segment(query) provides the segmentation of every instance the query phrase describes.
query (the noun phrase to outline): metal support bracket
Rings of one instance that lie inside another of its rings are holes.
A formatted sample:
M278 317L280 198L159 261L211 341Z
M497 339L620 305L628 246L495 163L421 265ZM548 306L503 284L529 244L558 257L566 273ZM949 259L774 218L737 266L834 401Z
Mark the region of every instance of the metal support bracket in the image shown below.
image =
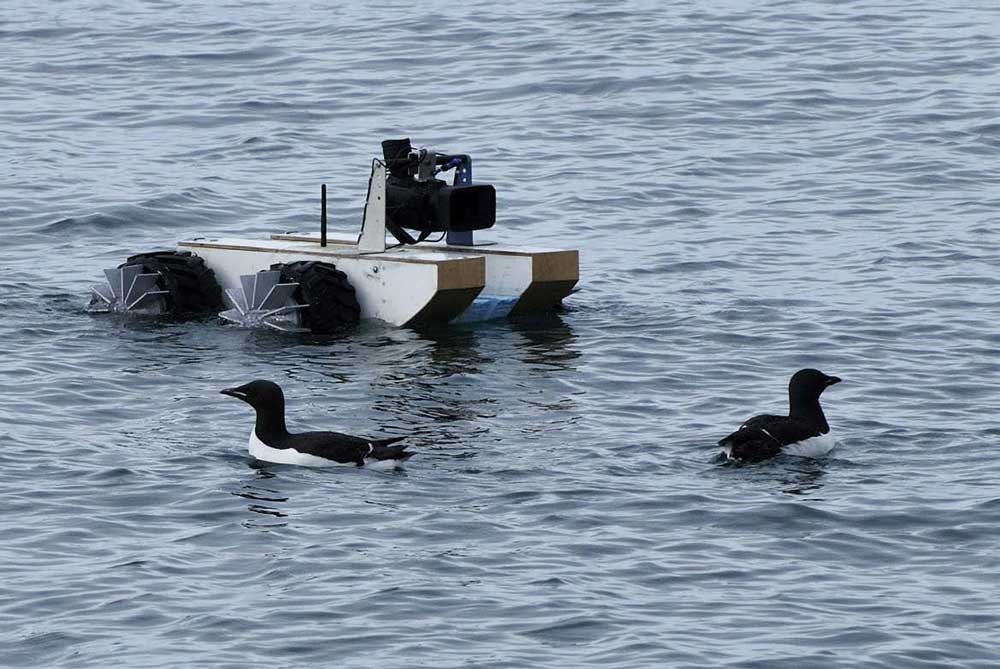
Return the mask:
M372 169L363 217L362 228L358 243L358 251L364 253L380 253L386 250L385 236L386 232L386 169L384 164L374 160Z
M453 182L453 186L466 185L471 185L472 181L472 160L470 155L459 155L455 156L461 159L461 164L455 168L455 174ZM446 243L449 245L473 246L473 231L449 231L446 236Z

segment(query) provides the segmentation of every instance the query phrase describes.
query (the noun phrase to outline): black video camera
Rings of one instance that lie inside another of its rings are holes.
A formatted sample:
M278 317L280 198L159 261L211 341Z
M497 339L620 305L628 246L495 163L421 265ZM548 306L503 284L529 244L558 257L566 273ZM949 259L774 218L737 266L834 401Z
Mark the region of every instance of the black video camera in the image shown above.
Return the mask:
M389 174L386 180L386 226L400 242L411 243L423 240L432 232L462 232L487 229L494 225L496 217L496 194L493 186L486 184L462 184L457 172L454 186L434 177L441 172L461 167L470 161L465 155L437 154L426 149L413 150L409 138L397 140L386 140L382 142L383 153ZM416 241L400 228L421 231Z

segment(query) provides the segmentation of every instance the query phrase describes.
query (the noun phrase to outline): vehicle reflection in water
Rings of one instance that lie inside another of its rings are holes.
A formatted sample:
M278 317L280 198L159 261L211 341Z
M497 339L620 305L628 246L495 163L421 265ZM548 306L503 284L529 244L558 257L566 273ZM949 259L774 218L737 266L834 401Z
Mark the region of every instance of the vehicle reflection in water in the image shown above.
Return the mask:
M544 373L550 370L575 371L575 363L583 354L574 347L577 338L570 326L556 312L522 317L510 320L510 328L524 338L524 345L517 348L522 352L522 362L542 369L532 370L537 373Z
M574 370L574 363L582 354L573 348L576 338L572 330L558 315L550 314L543 317L537 316L476 324L426 327L415 332L416 338L407 343L397 365L386 369L370 383L373 406L385 425L411 434L437 448L488 439L489 426L516 404L528 402L536 406L555 406L561 410L568 409L563 387L539 382L538 376L553 378ZM532 377L530 393L525 392L525 380ZM466 451L451 456L470 456Z

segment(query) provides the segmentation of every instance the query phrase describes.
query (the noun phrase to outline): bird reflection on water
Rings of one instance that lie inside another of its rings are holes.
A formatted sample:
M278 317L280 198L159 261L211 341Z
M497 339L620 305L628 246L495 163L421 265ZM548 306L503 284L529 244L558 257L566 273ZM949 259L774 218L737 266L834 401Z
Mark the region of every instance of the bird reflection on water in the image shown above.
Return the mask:
M274 478L275 474L265 468L268 463L262 463L251 459L247 464L253 471L252 479L245 481L239 490L232 491L232 495L250 500L247 510L253 513L274 518L287 518L288 514L279 509L276 505L288 502L289 498L280 491L259 484ZM270 529L287 526L287 521L263 523L260 519L249 517L242 522L245 527L259 529Z

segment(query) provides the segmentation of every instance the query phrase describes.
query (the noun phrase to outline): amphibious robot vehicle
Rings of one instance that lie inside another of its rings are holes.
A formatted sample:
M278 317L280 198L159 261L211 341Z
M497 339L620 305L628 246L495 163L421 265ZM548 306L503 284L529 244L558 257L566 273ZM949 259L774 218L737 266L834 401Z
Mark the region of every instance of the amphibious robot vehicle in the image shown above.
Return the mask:
M353 240L327 238L326 185L321 188L320 233L283 233L264 240L233 238L180 240L175 249L133 255L116 268L105 270L106 283L93 287L89 308L92 312L145 314L183 318L216 314L229 324L325 335L369 317L400 325L487 320L556 309L580 278L578 250L528 249L474 241L475 232L493 227L496 220L496 194L493 185L472 183L472 157L412 148L409 138L382 142L383 158L373 158L360 235ZM451 185L437 177L454 169Z

